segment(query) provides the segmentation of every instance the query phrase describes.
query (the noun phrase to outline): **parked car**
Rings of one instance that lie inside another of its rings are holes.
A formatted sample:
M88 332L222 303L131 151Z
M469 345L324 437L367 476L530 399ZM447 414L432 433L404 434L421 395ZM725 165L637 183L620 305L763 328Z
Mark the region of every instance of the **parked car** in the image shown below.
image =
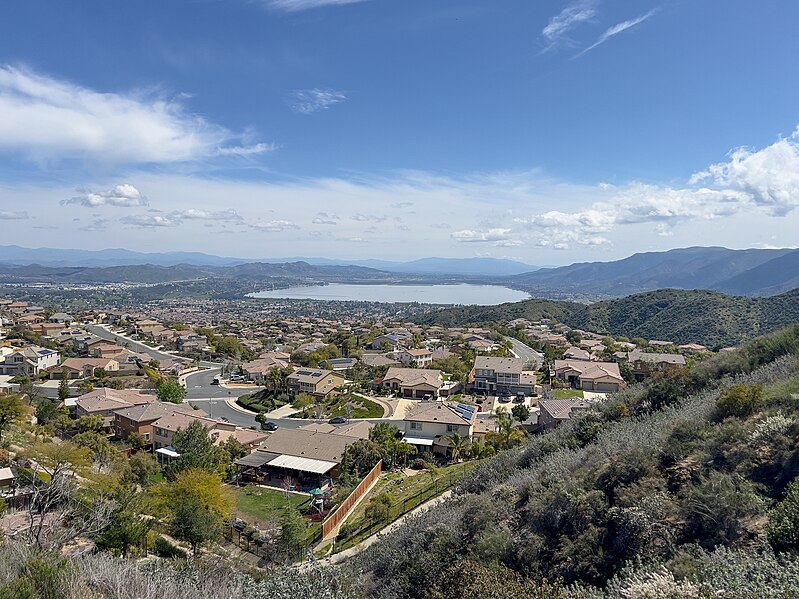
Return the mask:
M342 416L337 416L333 418L332 418L327 422L330 424L343 424L347 422L346 418Z
M502 395L498 396L498 401L501 403L506 404L504 403L509 403L511 400L510 396L506 395Z
M269 421L262 424L262 430L273 432L277 430L279 428L277 424L273 422Z
M514 403L523 403L525 400L525 393L523 392L517 392L515 397L514 399Z
M214 377L211 383L211 385L220 385L221 383L220 378L218 377Z

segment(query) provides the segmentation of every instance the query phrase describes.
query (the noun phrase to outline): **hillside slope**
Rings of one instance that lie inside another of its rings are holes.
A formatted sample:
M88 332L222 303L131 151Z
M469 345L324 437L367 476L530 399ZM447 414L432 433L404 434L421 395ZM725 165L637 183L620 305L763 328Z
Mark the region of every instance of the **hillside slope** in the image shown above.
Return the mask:
M420 323L453 326L487 323L504 324L517 318L526 318L533 321L546 317L555 319L572 327L618 336L665 339L679 343L695 342L714 347L733 345L799 321L799 289L774 297L737 297L711 291L692 291L665 289L586 305L577 303L542 300L532 300L486 307L455 307L427 314L418 319Z
M364 581L373 597L391 598L533 597L551 599L694 598L795 597L799 588L798 560L799 532L799 329L797 325L681 372L623 392L546 434L533 436L516 448L482 461L450 498L393 530L356 558L352 572L370 572Z

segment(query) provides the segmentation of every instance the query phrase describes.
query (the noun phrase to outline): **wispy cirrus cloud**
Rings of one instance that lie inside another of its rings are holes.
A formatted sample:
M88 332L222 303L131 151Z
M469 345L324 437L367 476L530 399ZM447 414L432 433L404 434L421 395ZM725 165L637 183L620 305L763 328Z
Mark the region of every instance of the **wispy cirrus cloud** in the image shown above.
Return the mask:
M132 184L125 183L114 186L112 189L104 191L78 190L80 194L67 199L61 200L61 205L66 205L75 204L93 208L105 206L126 207L125 208L147 206L148 204L146 197Z
M100 162L137 164L182 162L208 158L220 155L261 153L270 149L269 144L255 144L246 148L234 143L244 137L188 111L181 101L167 98L161 93L140 91L127 93L101 92L21 68L5 65L0 68L0 151L16 152L34 160L61 160L88 159Z
M548 44L547 49L555 47L565 39L568 33L581 24L590 20L597 14L594 0L582 0L569 5L556 15L549 22L542 30L542 34Z
M255 230L265 232L280 232L288 230L296 230L300 228L298 225L293 222L285 220L273 220L271 221L250 223L248 226Z
M327 6L338 6L358 3L366 0L265 0L265 5L271 8L288 12L297 12Z
M289 98L289 104L292 110L298 113L305 114L312 114L329 108L334 105L345 101L348 97L342 92L330 89L314 88L305 90L297 90L292 93Z
M609 28L604 32L600 36L595 42L573 57L575 58L579 57L594 49L600 45L606 42L613 37L644 22L656 13L658 9L654 9L638 17L621 22Z

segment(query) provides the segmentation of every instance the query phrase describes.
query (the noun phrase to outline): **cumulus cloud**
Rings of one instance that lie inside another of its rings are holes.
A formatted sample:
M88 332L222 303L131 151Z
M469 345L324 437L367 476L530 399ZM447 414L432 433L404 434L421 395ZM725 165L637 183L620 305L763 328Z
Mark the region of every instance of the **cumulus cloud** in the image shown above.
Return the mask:
M312 221L312 224L323 225L337 225L340 218L337 214L330 214L326 212L319 212L316 216Z
M14 211L0 210L0 220L26 220L31 218L26 211Z
M267 232L278 232L295 229L299 229L300 227L291 221L281 220L271 220L273 221L251 223L249 226L255 230Z
M173 227L178 226L181 222L180 220L172 219L167 216L151 214L145 215L132 215L124 217L119 221L125 224L140 228L152 228Z
M327 109L334 105L345 101L348 97L342 92L330 89L312 88L314 89L300 90L295 91L290 95L289 104L293 111L303 114L310 114Z
M552 18L546 26L542 29L542 34L549 44L549 47L556 45L573 29L582 23L591 20L596 14L596 10L592 1L586 0L573 3L565 8L558 14Z
M383 222L387 220L387 217L384 215L379 215L369 214L357 213L352 216L353 220L360 222Z
M188 111L180 102L151 93L103 93L13 66L0 66L0 150L15 151L37 160L86 158L104 162L131 163L169 163L187 161L228 153L266 151L269 146L258 144L247 149L228 146L239 136Z
M459 242L473 243L492 242L505 242L509 240L512 230L507 228L493 228L486 230L461 230L451 233L451 238Z
M710 180L716 185L739 191L749 196L754 203L776 216L784 216L799 206L799 144L797 143L798 129L790 139L781 139L775 143L759 151L739 147L731 153L729 161L711 165L708 170L695 174L690 181L694 183Z
M365 0L265 0L268 7L288 12L296 12L326 6L337 6L358 3Z
M76 204L92 208L105 206L126 207L133 207L148 206L147 200L135 186L126 183L117 185L109 190L96 192L89 190L79 190L79 195L61 201L61 205Z
M575 58L581 56L597 47L617 35L633 27L642 23L654 15L657 11L652 9L651 11L633 19L627 20L619 23L609 28L592 44L575 56Z

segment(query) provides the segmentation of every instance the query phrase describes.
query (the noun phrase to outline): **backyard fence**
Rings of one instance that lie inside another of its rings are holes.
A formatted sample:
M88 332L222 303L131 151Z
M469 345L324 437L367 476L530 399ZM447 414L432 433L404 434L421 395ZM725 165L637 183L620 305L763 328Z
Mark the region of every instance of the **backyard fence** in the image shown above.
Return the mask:
M341 522L348 516L359 500L367 491L380 475L382 471L382 460L379 460L372 470L363 479L353 491L342 503L335 512L328 517L324 522L322 526L322 539L327 538L330 533L337 529Z
M356 523L349 530L342 529L336 542L334 551L337 552L357 544L364 539L378 532L402 516L412 511L424 503L450 489L468 472L472 470L473 464L464 464L456 471L450 471L445 475L433 481L418 493L410 497L405 498L391 506L385 516L379 519L367 518Z

